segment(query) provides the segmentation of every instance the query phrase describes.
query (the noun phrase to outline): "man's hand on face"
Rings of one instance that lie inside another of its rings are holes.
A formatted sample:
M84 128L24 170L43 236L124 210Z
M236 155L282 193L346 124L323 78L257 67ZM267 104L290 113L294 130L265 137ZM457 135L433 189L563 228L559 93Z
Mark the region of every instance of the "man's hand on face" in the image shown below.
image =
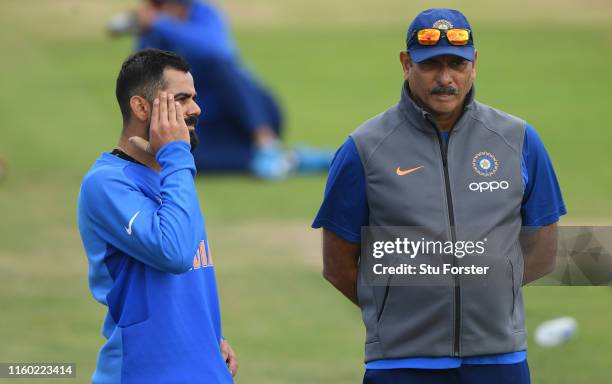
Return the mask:
M149 134L149 141L137 136L130 137L129 141L139 149L150 155L155 156L161 147L168 143L175 141L182 141L188 144L190 143L189 131L185 121L181 105L174 100L174 95L162 92L159 98L155 99L153 104Z
M226 340L222 340L220 346L222 355L233 377L237 374L238 365L235 353Z

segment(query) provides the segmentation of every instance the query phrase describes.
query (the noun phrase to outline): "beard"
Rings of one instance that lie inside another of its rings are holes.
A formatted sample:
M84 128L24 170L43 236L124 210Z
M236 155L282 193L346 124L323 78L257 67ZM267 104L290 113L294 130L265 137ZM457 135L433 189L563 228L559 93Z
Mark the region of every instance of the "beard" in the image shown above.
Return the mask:
M191 148L190 150L192 154L196 152L195 151L199 143L199 139L195 130L195 128L193 131L189 131L190 140L190 144Z
M197 126L197 122L198 120L197 116L188 116L185 118L185 122L187 126L193 126L194 130L189 132L191 149L191 153L194 153L199 143L199 139L195 130L195 127Z

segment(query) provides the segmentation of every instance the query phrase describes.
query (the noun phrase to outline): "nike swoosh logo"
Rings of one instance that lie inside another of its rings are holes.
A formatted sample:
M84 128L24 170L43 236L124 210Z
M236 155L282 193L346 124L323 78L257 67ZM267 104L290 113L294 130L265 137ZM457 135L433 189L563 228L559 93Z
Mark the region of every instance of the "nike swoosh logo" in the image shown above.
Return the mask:
M403 176L412 173L421 169L425 167L423 165L417 167L405 170L401 170L399 166L398 166L396 170L396 174L399 176Z
M130 235L132 234L132 225L137 216L139 215L140 211L139 211L135 213L129 221L128 226L129 227L124 227L129 236Z

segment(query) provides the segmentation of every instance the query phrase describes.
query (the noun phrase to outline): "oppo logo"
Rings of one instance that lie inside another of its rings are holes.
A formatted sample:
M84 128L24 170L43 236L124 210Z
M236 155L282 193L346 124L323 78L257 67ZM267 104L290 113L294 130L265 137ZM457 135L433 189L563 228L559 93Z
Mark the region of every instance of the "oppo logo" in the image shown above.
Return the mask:
M509 182L504 180L504 181L477 182L473 182L469 184L470 191L486 192L487 191L492 192L496 190L507 190L509 187Z

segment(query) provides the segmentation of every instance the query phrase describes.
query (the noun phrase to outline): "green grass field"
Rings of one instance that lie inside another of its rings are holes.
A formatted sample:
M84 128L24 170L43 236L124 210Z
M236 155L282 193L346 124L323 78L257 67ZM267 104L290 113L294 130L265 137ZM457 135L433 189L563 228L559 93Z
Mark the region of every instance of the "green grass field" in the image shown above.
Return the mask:
M107 15L124 7L121 1L33 0L5 0L1 6L0 27L2 90L0 94L0 155L10 163L10 176L0 184L0 362L68 361L77 363L78 379L65 382L88 382L103 339L100 332L104 309L93 301L87 288L87 265L76 227L76 200L80 179L99 153L114 147L120 130L120 115L114 99L114 82L119 66L132 47L129 40L110 41L100 32ZM280 183L264 184L245 177L205 177L197 180L218 272L225 333L239 355L240 369L237 383L358 383L362 375L363 332L359 312L320 277L320 234L308 228L322 198L325 176L295 178ZM565 222L596 224L612 222L611 130L606 116L612 104L609 87L612 82L612 13L604 1L589 1L496 3L482 0L464 3L468 16L472 15L479 52L477 98L529 121L539 131L553 159L570 213ZM420 6L400 1L265 1L258 4L244 0L226 2L236 29L236 35L245 61L277 92L287 109L289 143L306 143L337 147L358 124L397 101L402 77L397 55L402 48L405 27ZM612 372L612 291L604 288L533 287L525 289L529 331L540 321L563 315L576 316L580 327L577 339L561 347L547 350L531 344L529 352L534 384L607 383Z

